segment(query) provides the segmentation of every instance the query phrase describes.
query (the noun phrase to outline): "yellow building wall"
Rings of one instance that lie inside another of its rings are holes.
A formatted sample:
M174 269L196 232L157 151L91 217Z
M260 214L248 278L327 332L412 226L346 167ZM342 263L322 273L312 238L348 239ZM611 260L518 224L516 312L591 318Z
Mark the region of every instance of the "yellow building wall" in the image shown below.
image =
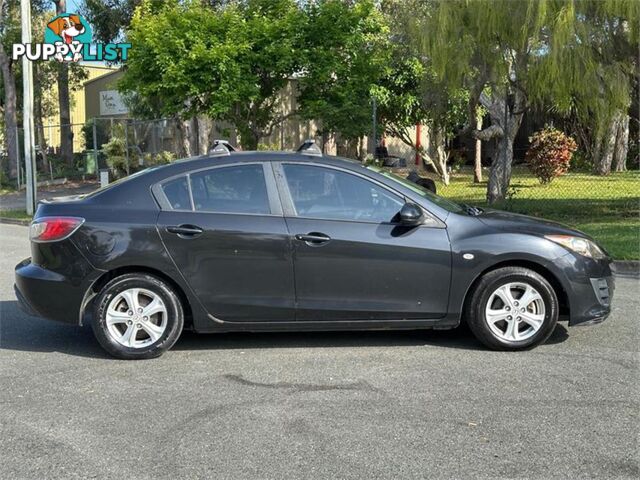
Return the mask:
M86 122L85 111L85 89L84 84L78 89L70 91L70 116L72 125L73 139L73 152L81 152L85 149L84 140L82 133L82 128ZM44 118L43 122L45 137L49 147L59 148L60 144L59 114L51 116ZM80 65L87 73L87 77L86 81L108 74L118 68L101 65L82 64ZM55 105L58 103L58 95L57 84L53 83L47 94Z

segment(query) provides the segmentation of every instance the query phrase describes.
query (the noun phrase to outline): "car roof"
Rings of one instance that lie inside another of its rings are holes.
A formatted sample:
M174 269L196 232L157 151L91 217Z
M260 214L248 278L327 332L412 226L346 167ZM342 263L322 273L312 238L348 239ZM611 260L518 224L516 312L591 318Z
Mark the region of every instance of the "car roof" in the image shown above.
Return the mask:
M328 162L345 163L350 166L357 165L361 165L361 162L346 158L329 155L323 155L308 154L297 152L275 151L234 151L227 154L207 154L199 156L182 159L173 163L180 164L192 162L215 161L234 159L240 162L247 161L260 161L264 162L281 161L310 161L312 162L320 160L324 162Z

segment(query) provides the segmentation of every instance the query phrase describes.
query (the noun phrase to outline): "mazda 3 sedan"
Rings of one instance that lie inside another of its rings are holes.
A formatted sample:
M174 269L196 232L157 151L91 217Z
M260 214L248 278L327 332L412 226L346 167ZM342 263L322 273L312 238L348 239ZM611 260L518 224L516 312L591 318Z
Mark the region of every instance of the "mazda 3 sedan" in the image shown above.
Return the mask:
M561 315L572 325L600 322L609 315L614 286L608 254L585 234L551 222L500 211L484 210L451 202L393 174L352 161L306 152L229 152L180 161L145 170L85 196L40 203L30 229L32 256L16 266L15 293L26 312L75 325L90 322L100 344L113 356L128 359L155 358L174 345L184 328L198 332L455 328L464 320L481 343L495 350L522 350L547 340Z

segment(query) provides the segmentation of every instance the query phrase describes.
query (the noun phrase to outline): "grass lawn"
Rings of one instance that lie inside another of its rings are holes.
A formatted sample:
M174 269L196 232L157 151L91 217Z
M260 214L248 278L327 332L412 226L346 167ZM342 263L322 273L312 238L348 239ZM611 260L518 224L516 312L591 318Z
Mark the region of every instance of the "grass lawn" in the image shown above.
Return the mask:
M596 176L585 173L572 173L556 179L549 185L543 185L523 167L514 167L511 185L514 193L511 199L493 207L557 221L578 229L590 235L603 245L613 257L620 260L640 259L640 171L615 173L605 177ZM486 206L486 179L488 171L483 172L485 183L473 184L472 170L465 170L453 175L449 187L438 182L438 194L451 199L480 206Z
M31 221L32 217L25 212L27 211L21 210L0 210L0 218L8 218L20 220L26 220Z

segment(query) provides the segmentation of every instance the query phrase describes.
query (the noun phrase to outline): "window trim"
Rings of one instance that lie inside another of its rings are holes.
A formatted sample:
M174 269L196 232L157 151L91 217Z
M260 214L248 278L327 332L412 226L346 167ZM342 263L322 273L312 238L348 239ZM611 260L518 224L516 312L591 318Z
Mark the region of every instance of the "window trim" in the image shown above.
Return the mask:
M358 177L375 185L395 196L399 198L405 203L412 200L405 195L372 178L355 171L331 165L297 161L284 161L280 162L274 162L273 166L276 171L276 175L278 182L278 188L283 206L285 217L289 217L310 220L330 221L356 223L374 225L398 225L398 223L390 221L384 222L378 222L363 220L342 219L318 217L311 217L298 215L289 187L284 169L285 165L298 165L316 168L323 168L337 171ZM419 226L434 227L440 223L421 205L419 205L431 222L427 222Z
M152 192L159 204L162 211L207 214L230 215L269 216L283 216L282 206L280 202L275 179L272 168L268 164L272 162L264 161L253 161L247 162L229 163L221 165L211 166L201 168L185 172L168 177L153 185ZM249 165L261 165L269 204L270 213L230 212L226 211L204 210L196 210L193 195L191 179L191 175L211 170L246 166ZM191 205L191 209L176 209L172 208L171 203L166 196L164 189L164 185L181 177L186 177Z

